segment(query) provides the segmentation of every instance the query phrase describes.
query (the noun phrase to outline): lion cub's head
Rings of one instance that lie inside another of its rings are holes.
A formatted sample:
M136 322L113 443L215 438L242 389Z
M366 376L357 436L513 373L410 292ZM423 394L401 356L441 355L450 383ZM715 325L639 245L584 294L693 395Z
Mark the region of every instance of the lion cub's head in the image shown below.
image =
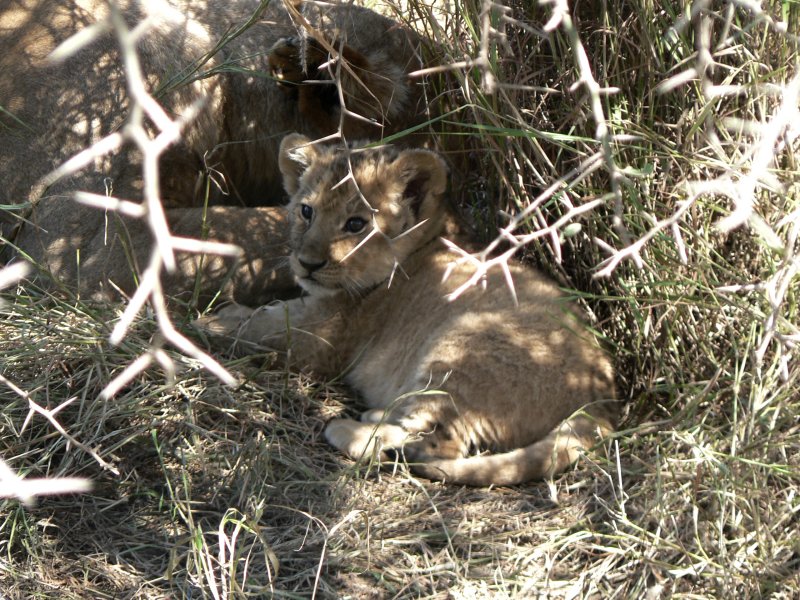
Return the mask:
M446 213L442 196L446 188L447 169L440 156L426 150L360 149L311 145L311 140L299 134L292 134L283 139L280 149L280 165L285 189L291 197L289 208L291 235L291 266L301 286L312 294L344 290L356 294L370 289L387 280L412 252L433 239L442 231Z

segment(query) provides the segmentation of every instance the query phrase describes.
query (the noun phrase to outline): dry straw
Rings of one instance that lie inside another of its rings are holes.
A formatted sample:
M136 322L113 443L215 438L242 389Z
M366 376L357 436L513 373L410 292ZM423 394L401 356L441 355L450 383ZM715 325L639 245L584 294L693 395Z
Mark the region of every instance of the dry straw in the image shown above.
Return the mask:
M76 200L148 220L155 244L138 293L125 308L87 306L75 298L23 288L8 296L0 326L0 457L3 502L0 506L0 593L6 597L194 597L523 598L798 597L800 556L800 436L797 359L800 207L798 38L800 5L786 0L674 3L545 1L377 4L426 36L440 64L417 74L440 115L427 124L460 173L452 192L464 218L487 243L477 254L454 247L454 258L475 265L475 284L485 271L521 257L552 273L584 304L598 335L613 353L628 410L620 433L558 480L499 490L460 489L416 480L400 465L391 473L341 459L320 440L325 420L353 408L346 389L272 369L269 356L219 366L182 333L166 310L159 282L176 250L234 252L230 247L177 239L169 233L157 194L157 157L186 124L163 113L138 76L133 43L146 23L129 30L116 12L60 49L62 55L76 52L101 30L114 30L123 48L134 107L126 127L55 171L61 177L130 139L145 155L143 204L83 194ZM32 497L78 484L72 476L94 481L94 491L78 496ZM159 130L151 139L142 126L145 114ZM9 286L21 273L3 272Z

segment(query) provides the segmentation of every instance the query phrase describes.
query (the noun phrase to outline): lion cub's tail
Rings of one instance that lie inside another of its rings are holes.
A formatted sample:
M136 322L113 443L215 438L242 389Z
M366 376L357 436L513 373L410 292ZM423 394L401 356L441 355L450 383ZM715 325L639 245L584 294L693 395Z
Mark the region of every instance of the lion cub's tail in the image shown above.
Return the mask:
M601 439L614 431L611 415L596 416L581 412L566 420L542 439L530 445L500 454L490 454L458 459L432 459L411 466L412 471L429 479L474 486L513 485L536 479L546 478L564 470L577 460L580 452L591 448Z

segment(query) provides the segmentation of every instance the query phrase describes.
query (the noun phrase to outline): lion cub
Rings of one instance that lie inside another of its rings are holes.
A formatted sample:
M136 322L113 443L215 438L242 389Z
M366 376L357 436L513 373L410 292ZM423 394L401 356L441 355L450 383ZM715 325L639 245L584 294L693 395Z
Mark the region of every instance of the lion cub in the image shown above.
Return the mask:
M518 300L516 304L501 272L489 272L485 286L474 286L451 302L447 296L473 275L469 265L457 264L440 239L448 215L443 198L448 170L439 155L425 150L353 149L315 146L303 135L291 134L280 145L279 163L290 201L291 245L290 266L308 296L255 310L235 305L200 320L199 326L215 336L232 337L245 351L264 348L282 351L294 367L328 378L339 375L363 396L370 408L359 421L334 418L324 431L328 441L354 459L375 453L384 461L401 452L416 473L428 478L472 485L508 485L551 475L564 469L612 428L615 392L612 367L554 283L531 269L509 264Z

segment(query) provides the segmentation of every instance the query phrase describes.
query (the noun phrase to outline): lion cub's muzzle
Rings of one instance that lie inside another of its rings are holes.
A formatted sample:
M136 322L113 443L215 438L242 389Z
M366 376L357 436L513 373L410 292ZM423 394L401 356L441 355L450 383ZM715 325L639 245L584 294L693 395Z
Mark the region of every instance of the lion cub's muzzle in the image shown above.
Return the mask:
M297 256L292 256L290 262L293 273L298 284L308 292L313 293L331 289L335 287L335 283L332 278L332 273L329 273L330 264L328 260L317 260L308 257L304 258Z
M297 261L302 268L306 270L307 274L306 277L312 277L314 272L326 266L328 261L325 260L312 262L306 261L298 257Z

